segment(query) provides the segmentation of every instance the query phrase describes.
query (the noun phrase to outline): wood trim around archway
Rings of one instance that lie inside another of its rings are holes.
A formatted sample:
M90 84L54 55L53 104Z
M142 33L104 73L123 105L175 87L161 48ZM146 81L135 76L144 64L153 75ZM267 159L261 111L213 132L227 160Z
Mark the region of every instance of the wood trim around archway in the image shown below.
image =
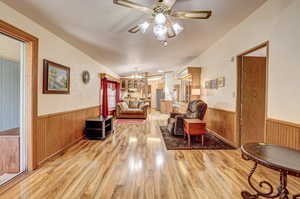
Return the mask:
M14 38L23 42L26 44L26 65L27 69L31 74L31 81L30 90L31 94L30 99L31 105L31 114L30 112L31 118L31 126L27 136L27 141L28 139L27 145L28 149L27 150L27 161L28 171L31 171L37 168L37 141L36 137L37 121L37 117L38 95L38 47L39 43L38 38L14 26L9 24L2 20L0 20L0 33L4 34L10 37Z

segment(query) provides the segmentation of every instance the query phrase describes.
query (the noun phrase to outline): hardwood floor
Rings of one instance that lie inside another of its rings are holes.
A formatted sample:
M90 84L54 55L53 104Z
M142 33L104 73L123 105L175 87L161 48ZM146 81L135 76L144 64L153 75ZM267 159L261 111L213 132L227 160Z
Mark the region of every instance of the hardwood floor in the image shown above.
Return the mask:
M104 141L92 141L82 140L68 150L60 157L47 163L27 178L0 196L0 198L14 199L18 198L35 199L75 199L79 198L86 199L93 198L97 199L116 198L128 199L135 198L156 198L187 199L191 198L212 199L230 199L241 198L240 193L243 189L250 190L246 180L252 164L241 159L239 150L221 151L167 151L165 147L159 132L159 125L165 125L167 116L155 112L150 114L148 121L144 124L116 124L116 134ZM279 179L278 174L267 169L259 168L254 178L256 182L266 179L278 185ZM289 188L291 193L300 192L300 180L289 177Z

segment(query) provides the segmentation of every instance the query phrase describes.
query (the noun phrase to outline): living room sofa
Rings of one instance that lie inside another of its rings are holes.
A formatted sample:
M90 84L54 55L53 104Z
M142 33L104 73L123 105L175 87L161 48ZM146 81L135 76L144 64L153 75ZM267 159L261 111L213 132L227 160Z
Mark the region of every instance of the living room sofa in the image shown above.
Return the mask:
M146 104L142 101L134 100L130 101L123 101L117 104L116 111L116 118L121 119L146 119L147 117L148 108L148 104Z

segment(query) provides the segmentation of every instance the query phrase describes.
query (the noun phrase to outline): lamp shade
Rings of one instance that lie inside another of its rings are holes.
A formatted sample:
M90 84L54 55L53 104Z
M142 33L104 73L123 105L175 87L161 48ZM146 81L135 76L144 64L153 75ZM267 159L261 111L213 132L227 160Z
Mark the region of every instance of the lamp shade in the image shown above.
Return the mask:
M201 90L199 89L192 89L191 94L193 96L200 96L201 92Z

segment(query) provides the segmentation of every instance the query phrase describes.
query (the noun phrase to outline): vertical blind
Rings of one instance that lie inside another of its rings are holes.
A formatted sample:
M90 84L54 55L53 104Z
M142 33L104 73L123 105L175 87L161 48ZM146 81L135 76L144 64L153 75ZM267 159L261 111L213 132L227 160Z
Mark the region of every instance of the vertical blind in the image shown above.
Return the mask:
M2 131L15 128L19 128L20 124L20 63L15 62L1 58L0 59L0 131Z

